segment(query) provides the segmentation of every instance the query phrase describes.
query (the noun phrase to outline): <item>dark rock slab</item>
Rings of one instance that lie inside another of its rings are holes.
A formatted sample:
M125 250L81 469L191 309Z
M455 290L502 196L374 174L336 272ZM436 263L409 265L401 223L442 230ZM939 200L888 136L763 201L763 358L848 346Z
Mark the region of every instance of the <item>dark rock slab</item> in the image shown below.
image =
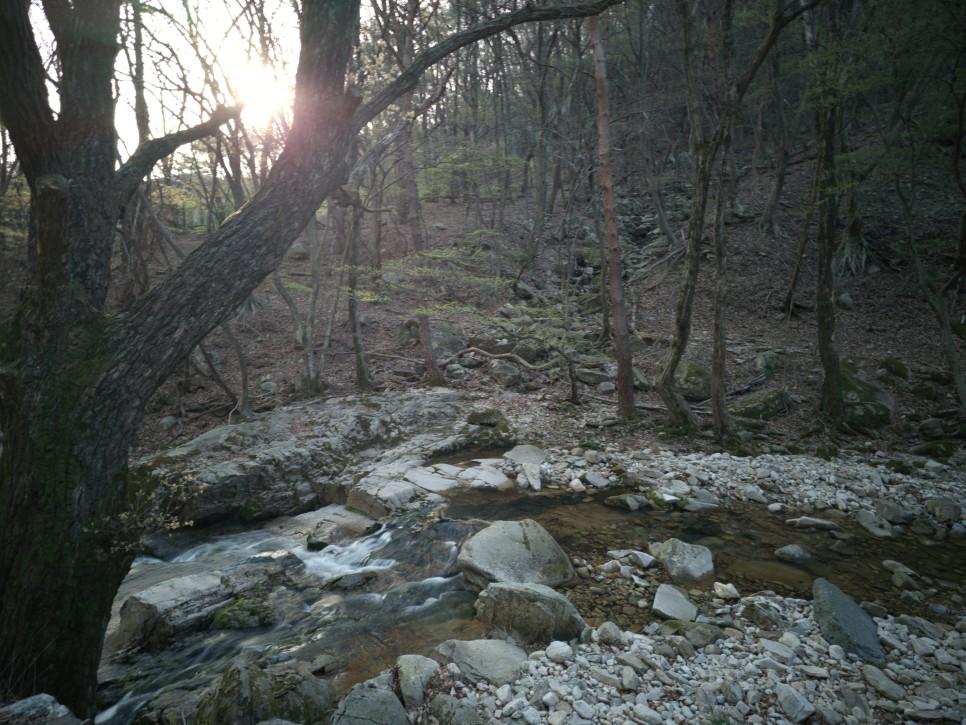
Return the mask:
M331 720L331 725L398 725L409 722L405 709L400 701L393 692L385 689L360 687L349 692L339 704Z
M878 640L876 625L872 619L859 605L836 586L824 578L818 578L813 585L813 598L815 618L823 635L828 642L839 645L847 651L856 655L863 659L880 661L885 659L885 654Z

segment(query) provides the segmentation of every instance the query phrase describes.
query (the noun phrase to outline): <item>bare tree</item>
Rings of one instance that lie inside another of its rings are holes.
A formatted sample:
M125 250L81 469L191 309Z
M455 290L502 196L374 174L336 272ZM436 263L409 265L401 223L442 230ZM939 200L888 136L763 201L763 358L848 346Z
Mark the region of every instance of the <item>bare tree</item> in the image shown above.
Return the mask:
M633 419L635 412L632 359L629 327L623 288L623 277L613 176L611 166L611 141L606 64L598 17L591 17L588 22L593 49L598 110L597 119L599 141L598 164L598 173L602 197L608 266L608 283L613 334L617 364L616 388L619 415L624 422Z

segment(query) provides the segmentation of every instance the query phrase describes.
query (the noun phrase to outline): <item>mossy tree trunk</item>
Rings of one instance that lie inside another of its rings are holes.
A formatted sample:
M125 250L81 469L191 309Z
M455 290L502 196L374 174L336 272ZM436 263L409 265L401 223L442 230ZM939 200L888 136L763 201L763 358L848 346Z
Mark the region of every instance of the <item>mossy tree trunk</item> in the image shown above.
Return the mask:
M302 91L287 148L258 197L211 235L174 273L118 316L105 315L115 223L140 182L158 160L182 144L207 135L233 114L224 110L194 129L143 143L128 161L115 170L113 75L121 0L51 8L49 18L61 59L60 112L56 118L48 103L44 66L28 20L29 0L16 0L0 10L0 115L10 132L31 190L28 285L15 316L0 326L0 402L3 449L0 455L0 689L8 698L48 691L81 716L92 715L98 663L112 600L132 560L138 513L130 510L132 494L127 484L127 458L149 397L188 354L273 269L314 208L346 175L343 150L353 134L352 116L359 102L343 92L343 73L351 53L351 34L358 12L358 2L304 4L302 38L309 37L299 70Z

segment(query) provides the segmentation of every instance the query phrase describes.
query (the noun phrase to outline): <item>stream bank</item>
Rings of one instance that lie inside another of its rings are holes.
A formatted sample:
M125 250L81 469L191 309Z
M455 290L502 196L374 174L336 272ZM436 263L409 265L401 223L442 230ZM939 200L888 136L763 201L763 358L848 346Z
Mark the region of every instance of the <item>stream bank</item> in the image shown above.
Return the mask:
M513 438L512 426L498 412L476 409L484 402L449 392L323 402L214 432L153 460L155 470L200 481L205 487L187 510L210 525L155 538L119 595L101 673L102 723L203 721L213 694L243 680L293 700L270 712L300 722L316 721L304 703L331 708L353 683L368 681L409 653L439 658L436 648L443 640L474 641L486 635L472 608L476 597L454 564L462 542L493 520L536 518L572 557L579 577L563 591L588 623L587 642L569 642L576 658L549 665L538 648L522 679L494 686L493 703L482 693L495 683L467 681L449 670L450 688L484 715L504 720L533 707L541 723L581 709L574 703L599 695L588 687L544 700L546 684L617 663L614 647L661 649L652 672L695 674L706 660L715 665L703 675L738 681L748 712L768 722L778 683L810 690L797 665L828 669L831 692L857 691L868 704L866 720L899 717L911 707L945 716L963 705L943 692L963 686L964 563L961 460L927 461L912 476L877 465L888 457L819 459L808 456L763 455L753 458L622 447L486 448ZM859 663L833 657L814 629L808 629L811 588L816 577L827 577L876 615L896 683L903 679L903 697L880 704ZM724 638L689 650L652 610L657 590L670 580L662 567L641 568L621 560L620 551L642 551L673 537L709 548L715 560L715 581L680 588L701 617L715 621ZM686 718L688 710L662 711L654 691L659 686L667 703L692 703L702 678L647 685L643 672L637 693L594 679L610 708L603 714L589 701L595 722L607 722L618 710L633 722L640 695L661 717ZM738 614L754 603L752 610L790 612L783 626L806 645L785 668L760 668L739 652L760 655L768 630ZM507 685L528 704L507 714L495 692ZM733 584L739 600L723 599L712 583ZM616 627L620 634L614 643L602 642L600 633ZM719 691L714 703L738 707ZM861 702L838 714L847 722ZM483 453L447 455L483 445ZM936 698L918 691L931 682Z

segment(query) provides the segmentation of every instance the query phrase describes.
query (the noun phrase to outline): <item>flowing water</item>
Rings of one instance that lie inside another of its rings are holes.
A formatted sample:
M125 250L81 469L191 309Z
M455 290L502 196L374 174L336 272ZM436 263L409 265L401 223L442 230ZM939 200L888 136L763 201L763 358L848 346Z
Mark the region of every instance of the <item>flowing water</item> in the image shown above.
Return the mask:
M647 549L649 543L674 537L710 547L714 555L717 580L733 582L745 594L767 589L786 595L810 598L813 578L828 577L857 600L882 600L894 614L902 609L882 561L891 558L934 580L936 591L926 603L945 603L966 584L966 543L956 539L933 546L908 534L893 540L877 540L845 519L839 520L842 533L796 531L785 524L786 514L772 513L759 504L741 504L709 512L645 511L631 512L608 507L602 501L615 491L591 495L554 491L538 493L464 489L448 492L449 506L439 515L407 517L343 546L331 546L320 552L306 550L304 543L263 529L225 534L168 555L165 559L138 558L116 601L156 583L185 575L223 569L262 552L289 551L305 565L296 585L275 590L269 599L277 617L272 625L243 630L211 630L179 636L166 650L118 658L102 663L100 692L106 707L96 722L112 725L129 723L142 705L166 689L176 702L178 692L195 691L207 685L239 654L254 653L276 662L292 658L308 663L316 673L332 677L339 690L379 673L403 653L431 654L436 644L448 638L472 639L482 635L472 605L476 595L467 590L454 564L460 544L481 527L480 521L534 519L542 524L570 555L600 563L611 549ZM794 565L776 560L774 550L789 543L799 543L812 554L811 560ZM938 618L914 606L905 611Z

